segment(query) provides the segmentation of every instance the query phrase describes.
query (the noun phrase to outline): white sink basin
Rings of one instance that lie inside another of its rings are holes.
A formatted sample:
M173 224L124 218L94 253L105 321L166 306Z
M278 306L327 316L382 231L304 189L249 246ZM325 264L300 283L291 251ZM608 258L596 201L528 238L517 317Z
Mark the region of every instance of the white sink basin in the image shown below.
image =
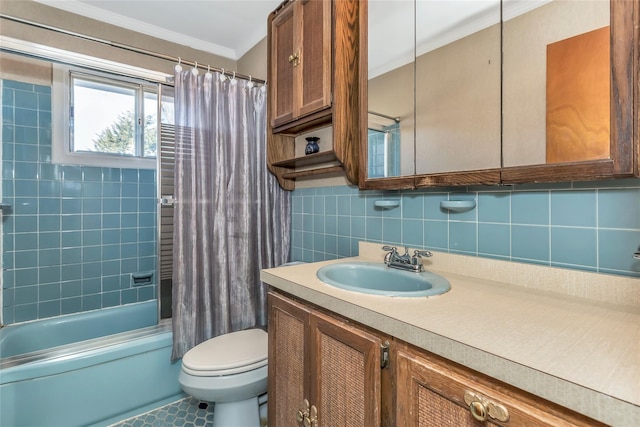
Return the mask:
M346 262L328 265L320 268L317 272L317 277L323 282L342 289L356 292L388 296L409 297L423 297L437 295L447 292L451 289L450 283L443 277L431 272L424 272L418 273L391 268L382 263L366 262Z

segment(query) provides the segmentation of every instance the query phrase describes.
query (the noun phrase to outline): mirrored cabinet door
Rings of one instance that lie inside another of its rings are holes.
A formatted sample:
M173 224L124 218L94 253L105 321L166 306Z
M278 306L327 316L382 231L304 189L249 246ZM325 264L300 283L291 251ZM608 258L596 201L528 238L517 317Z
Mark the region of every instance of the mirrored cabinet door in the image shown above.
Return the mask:
M500 0L446 1L427 1L417 0L416 5L417 54L416 59L416 171L418 175L482 170L500 168L500 86L501 82L500 55Z
M368 127L366 150L361 150L367 161L366 176L367 180L375 180L402 177L407 177L411 180L415 172L414 155L414 74L415 36L414 1L403 1L382 0L369 2L368 65Z

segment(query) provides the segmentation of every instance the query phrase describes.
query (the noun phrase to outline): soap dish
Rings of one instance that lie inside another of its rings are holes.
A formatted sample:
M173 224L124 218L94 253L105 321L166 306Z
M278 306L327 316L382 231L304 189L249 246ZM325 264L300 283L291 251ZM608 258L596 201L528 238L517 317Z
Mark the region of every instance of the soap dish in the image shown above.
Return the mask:
M386 209L389 209L397 207L400 205L400 201L396 199L392 200L377 200L374 202L374 206Z
M465 212L473 209L476 205L476 200L451 200L447 201L440 201L440 208L454 212Z

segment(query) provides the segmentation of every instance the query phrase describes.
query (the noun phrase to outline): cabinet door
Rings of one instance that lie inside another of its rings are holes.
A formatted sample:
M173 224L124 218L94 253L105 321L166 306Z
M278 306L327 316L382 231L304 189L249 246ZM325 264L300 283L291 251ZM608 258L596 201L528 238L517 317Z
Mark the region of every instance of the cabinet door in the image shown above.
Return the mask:
M270 24L271 74L269 84L270 89L271 125L275 126L292 120L294 115L294 95L292 90L294 83L294 64L297 60L291 56L296 54L294 46L294 32L295 28L294 11L294 5L289 5L281 10L273 19Z
M297 415L299 409L304 409L302 402L308 396L306 392L309 380L307 363L309 359L308 350L305 341L308 330L310 312L306 307L272 293L268 293L269 328L269 365L268 388L269 397L268 402L269 424L275 426L298 426Z
M321 109L330 105L331 89L331 71L332 67L331 52L331 13L332 2L323 0L299 0L296 5L295 18L296 27L294 48L300 50L300 61L296 68L294 80L294 92L296 99L294 103L294 116L299 117Z
M590 427L605 426L594 421L520 391L496 382L492 384L488 378L465 368L446 362L439 358L420 354L410 349L406 351L401 349L397 353L395 370L397 377L396 414L396 425L410 427L445 427L512 426L543 427ZM477 421L471 413L470 405L473 401L476 415L486 414L486 421Z
M312 368L311 381L311 402L317 407L318 417L318 427L348 426L353 427L375 427L380 426L381 389L380 385L381 369L380 365L381 339L358 328L315 312L311 319L311 364Z

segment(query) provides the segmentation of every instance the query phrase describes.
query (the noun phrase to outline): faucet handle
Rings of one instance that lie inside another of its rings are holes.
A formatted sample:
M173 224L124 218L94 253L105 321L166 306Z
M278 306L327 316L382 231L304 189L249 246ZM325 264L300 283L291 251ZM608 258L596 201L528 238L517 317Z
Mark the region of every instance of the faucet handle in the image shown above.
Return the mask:
M414 253L414 257L421 257L419 258L426 257L432 257L433 255L433 253L427 250L415 250Z
M391 246L386 245L382 247L382 250L392 252L397 252L397 248L392 246Z

